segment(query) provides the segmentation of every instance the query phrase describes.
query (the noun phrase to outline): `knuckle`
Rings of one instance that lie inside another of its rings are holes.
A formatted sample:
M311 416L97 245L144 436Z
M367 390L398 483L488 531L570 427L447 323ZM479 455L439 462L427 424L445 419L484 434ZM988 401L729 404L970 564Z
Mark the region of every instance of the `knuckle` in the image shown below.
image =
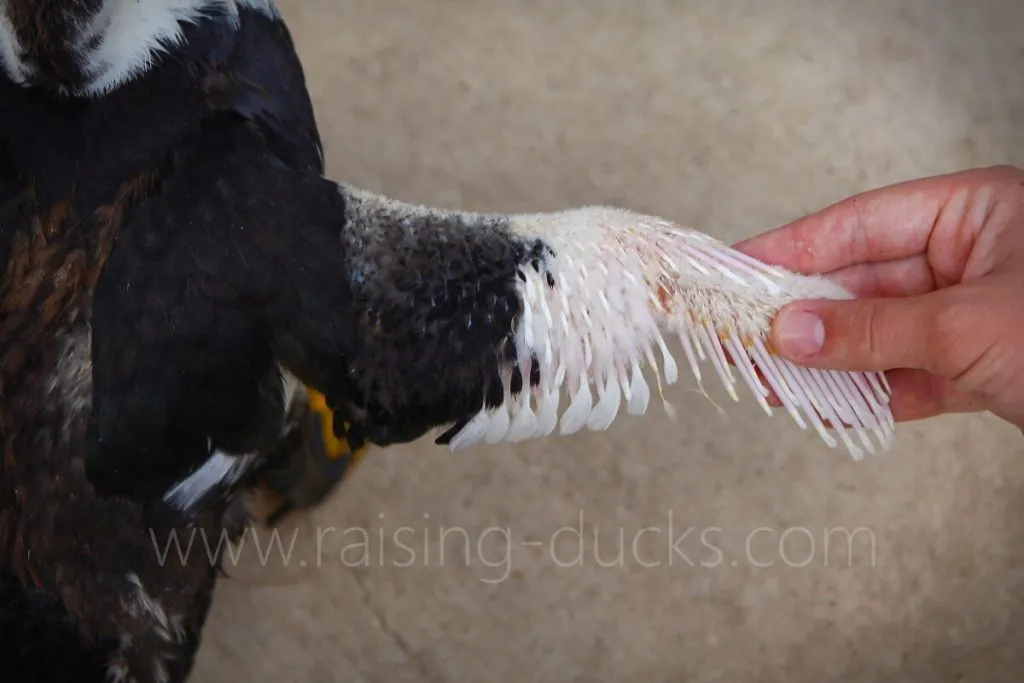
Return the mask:
M958 335L963 322L963 305L954 301L949 301L936 308L932 315L923 316L922 324L924 328L921 333L932 339L941 340L949 339Z
M869 304L862 307L860 313L859 329L863 330L862 343L864 347L863 351L866 361L873 365L877 365L883 361L887 351L884 340L892 335L886 330L886 318L879 305Z
M880 362L885 354L882 339L886 336L884 326L878 305L871 301L849 301L839 305L830 312L830 321L825 324L830 329L825 337L832 337L832 347L830 355L838 360L860 366L873 366Z
M979 312L979 301L956 296L941 297L931 311L922 316L921 329L922 347L927 350L926 358L922 359L926 370L948 377L955 375L962 371L962 356L968 351L966 342L977 337L969 333L977 324Z
M990 167L990 170L993 174L1012 179L1024 180L1024 168L1011 164L998 164Z

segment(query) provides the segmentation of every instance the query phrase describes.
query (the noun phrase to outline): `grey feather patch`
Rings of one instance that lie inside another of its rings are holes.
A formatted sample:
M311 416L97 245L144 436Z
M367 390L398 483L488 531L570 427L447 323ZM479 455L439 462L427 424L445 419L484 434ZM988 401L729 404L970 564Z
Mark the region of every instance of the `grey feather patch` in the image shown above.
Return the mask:
M397 423L415 416L425 424L442 423L480 408L494 383L503 359L514 356L513 335L522 304L518 286L525 273L547 250L541 238L517 236L508 215L440 210L397 201L351 187L339 187L345 201L345 225L340 236L346 264L345 273L351 292L353 342L346 385L356 403L362 400L373 420L391 420ZM445 368L443 381L437 376L437 368Z

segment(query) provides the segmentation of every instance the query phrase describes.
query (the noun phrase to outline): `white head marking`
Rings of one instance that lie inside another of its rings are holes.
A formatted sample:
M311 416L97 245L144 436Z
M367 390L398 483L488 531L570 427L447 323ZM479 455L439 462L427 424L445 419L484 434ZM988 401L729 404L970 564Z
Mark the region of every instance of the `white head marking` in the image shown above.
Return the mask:
M241 9L250 9L275 18L280 17L274 0L103 0L97 13L81 26L68 47L76 57L86 78L85 85L71 94L83 96L101 96L132 80L152 68L164 54L180 45L183 39L185 26L206 17L222 16L237 25ZM26 83L36 72L38 67L27 60L11 19L7 0L0 0L0 65L15 83Z

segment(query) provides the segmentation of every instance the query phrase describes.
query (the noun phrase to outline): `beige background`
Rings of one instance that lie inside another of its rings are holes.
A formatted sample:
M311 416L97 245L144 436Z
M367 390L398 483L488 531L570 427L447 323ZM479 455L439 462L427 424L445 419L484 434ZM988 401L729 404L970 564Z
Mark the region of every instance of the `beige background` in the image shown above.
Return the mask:
M287 567L278 555L262 565L251 542L219 591L195 681L348 681L789 681L800 683L903 681L1020 681L1024 672L1024 440L1017 431L986 417L952 418L901 427L895 451L857 464L784 418L767 419L747 397L722 420L701 396L680 386L671 395L681 414L674 425L656 407L646 419L622 417L608 433L451 455L429 443L379 452L362 466L333 501L279 537L295 546ZM732 241L762 231L872 185L975 165L1024 161L1024 4L1016 0L562 0L288 0L281 3L306 64L333 177L410 200L470 209L545 210L605 201L668 217ZM579 548L568 531L584 515L583 566L569 567ZM671 534L695 529L680 546L696 567L670 552ZM357 542L360 527L369 533L367 566L358 566ZM417 549L414 558L388 540L402 527L397 540ZM848 554L842 530L861 529ZM509 528L511 555L493 528ZM460 529L446 538L443 559L440 528ZM615 563L620 534L626 556Z

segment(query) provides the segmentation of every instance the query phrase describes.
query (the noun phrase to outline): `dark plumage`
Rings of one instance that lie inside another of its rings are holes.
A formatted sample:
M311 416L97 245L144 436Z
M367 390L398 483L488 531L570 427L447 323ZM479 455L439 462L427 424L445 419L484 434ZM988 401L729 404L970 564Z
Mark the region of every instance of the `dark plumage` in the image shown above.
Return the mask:
M187 0L173 5L133 0L6 0L9 33L0 21L0 189L0 255L4 268L0 301L0 431L5 445L0 478L0 662L36 680L182 681L191 667L219 569L202 557L159 563L167 535L198 527L211 538L240 532L238 489L264 480L284 496L282 512L321 501L358 457L333 453L318 436L323 412L311 412L296 378L325 395L334 412L334 430L355 449L413 440L437 425L465 422L483 406L503 403L499 363L516 358L514 332L524 268L538 271L546 250L539 240L516 237L506 217L442 214L401 205L336 185L323 177L323 152L300 64L285 25L268 0ZM127 16L141 37L163 37L165 53L118 43ZM55 656L42 668L39 654L63 652L66 667Z
M0 79L0 396L0 661L14 681L181 681L189 672L218 571L203 557L161 565L156 552L172 529L195 525L212 538L240 531L231 485L178 514L160 496L219 450L239 454L257 451L293 459L321 456L302 443L303 430L288 423L287 406L264 318L295 304L307 282L283 290L273 271L292 252L329 253L343 213L341 197L332 207L317 190L323 165L320 143L303 76L287 30L270 6L210 2L204 19L183 26L182 43L150 70L107 92L84 96L70 92L88 83L82 56L67 49L73 29L100 8L124 10L122 1L11 0L0 4L16 33L0 37L5 56L18 51L33 74L21 84L9 61ZM301 193L309 194L322 213L308 213Z

